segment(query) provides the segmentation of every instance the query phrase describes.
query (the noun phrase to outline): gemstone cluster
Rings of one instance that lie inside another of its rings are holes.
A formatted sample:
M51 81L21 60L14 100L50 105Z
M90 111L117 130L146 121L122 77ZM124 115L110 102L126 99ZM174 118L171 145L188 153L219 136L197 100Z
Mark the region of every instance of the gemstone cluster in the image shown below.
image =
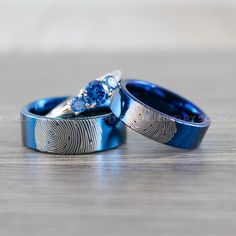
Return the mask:
M118 87L118 82L116 78L114 76L110 75L106 75L101 79L99 79L92 81L85 86L84 90L77 96L72 98L70 105L72 110L73 111L77 113L81 113L85 111L88 108L94 108L97 104L98 106L104 104L111 95L112 91Z

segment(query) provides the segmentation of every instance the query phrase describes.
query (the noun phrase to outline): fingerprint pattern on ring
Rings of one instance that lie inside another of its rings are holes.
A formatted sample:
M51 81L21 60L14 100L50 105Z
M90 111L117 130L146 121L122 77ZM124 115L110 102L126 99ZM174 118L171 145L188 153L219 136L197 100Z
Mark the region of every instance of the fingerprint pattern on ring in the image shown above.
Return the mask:
M94 119L74 120L58 120L44 119L40 119L36 122L35 131L35 141L37 150L44 152L54 153L61 154L77 154L88 153L92 152L97 151L101 142L102 136L102 130L98 123Z
M174 136L177 131L176 125L175 121L168 118L158 113L151 109L147 108L140 104L136 102L134 102L129 108L125 116L124 121L128 126L140 133L154 140L162 143L166 143L170 141Z

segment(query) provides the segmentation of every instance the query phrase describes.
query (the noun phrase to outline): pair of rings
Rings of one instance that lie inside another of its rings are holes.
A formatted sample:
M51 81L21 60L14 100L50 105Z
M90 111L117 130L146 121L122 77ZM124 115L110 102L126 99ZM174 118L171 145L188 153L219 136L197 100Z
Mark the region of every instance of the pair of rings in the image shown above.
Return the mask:
M71 97L63 97L40 99L24 107L21 113L22 121L22 132L23 142L25 146L42 152L61 154L80 154L106 150L114 148L124 143L126 139L126 126L141 134L155 141L174 147L188 149L193 149L199 146L210 124L210 119L203 111L191 102L179 95L152 83L140 80L128 79L121 79L121 71L116 71L105 75L89 83L81 90L77 96Z

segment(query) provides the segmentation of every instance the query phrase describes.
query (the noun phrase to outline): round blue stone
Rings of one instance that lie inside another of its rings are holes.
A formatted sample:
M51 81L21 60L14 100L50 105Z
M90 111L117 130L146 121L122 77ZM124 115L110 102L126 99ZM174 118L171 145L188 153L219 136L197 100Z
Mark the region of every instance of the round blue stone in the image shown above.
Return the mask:
M102 104L106 102L106 92L101 82L96 80L87 84L87 86L85 88L86 92L87 90L86 94L84 98L87 103L91 105L94 103L96 103L98 105Z
M105 82L108 87L112 89L114 89L118 87L118 81L113 76L109 75L105 77Z
M72 100L71 104L71 108L74 112L78 112L80 113L86 110L86 107L85 102L83 98L84 97L73 97Z

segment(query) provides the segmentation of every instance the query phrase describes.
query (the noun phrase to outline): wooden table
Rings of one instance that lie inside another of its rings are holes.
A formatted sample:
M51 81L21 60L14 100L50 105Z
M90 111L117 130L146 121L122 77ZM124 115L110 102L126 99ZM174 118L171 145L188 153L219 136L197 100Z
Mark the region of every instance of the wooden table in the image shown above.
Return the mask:
M0 235L6 236L11 235L84 235L166 235L195 236L204 235L236 235L236 113L235 109L236 95L236 53L229 52L183 53L170 53L119 55L78 54L72 55L0 55L0 62L0 216ZM155 82L178 92L199 104L211 117L213 121L208 133L199 149L192 151L177 150L154 142L130 131L127 143L114 150L95 154L78 156L62 156L42 154L22 147L20 134L19 111L23 105L41 97L74 94L89 80L101 74L118 68L122 69L126 77L135 77Z

